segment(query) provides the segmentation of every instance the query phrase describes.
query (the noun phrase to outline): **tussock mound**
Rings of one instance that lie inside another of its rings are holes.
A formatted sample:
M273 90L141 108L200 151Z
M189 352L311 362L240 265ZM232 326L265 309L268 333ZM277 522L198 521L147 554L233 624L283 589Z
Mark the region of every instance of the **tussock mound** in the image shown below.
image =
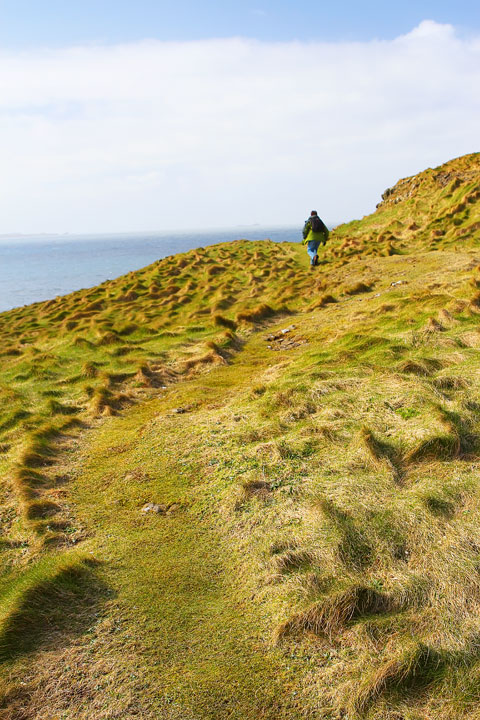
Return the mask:
M322 255L323 264L311 270L301 244L236 241L173 256L95 288L1 314L0 449L2 524L0 542L0 679L5 717L37 718L47 696L51 715L126 717L188 717L191 706L201 717L290 720L307 717L458 720L479 715L477 649L480 630L478 464L480 453L479 267L480 155L469 155L402 181L386 192L374 215L335 228ZM100 566L84 559L101 554ZM146 505L166 511L141 513Z

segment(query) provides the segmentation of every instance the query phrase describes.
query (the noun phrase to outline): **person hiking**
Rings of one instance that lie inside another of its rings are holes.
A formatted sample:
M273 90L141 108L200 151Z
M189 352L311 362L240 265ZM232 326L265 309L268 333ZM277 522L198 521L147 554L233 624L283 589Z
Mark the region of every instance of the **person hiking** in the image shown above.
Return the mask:
M303 244L307 244L307 251L311 259L311 265L312 267L318 264L318 249L321 242L325 246L329 235L329 232L326 226L315 211L311 211L310 217L305 222L304 227L302 232L303 236Z

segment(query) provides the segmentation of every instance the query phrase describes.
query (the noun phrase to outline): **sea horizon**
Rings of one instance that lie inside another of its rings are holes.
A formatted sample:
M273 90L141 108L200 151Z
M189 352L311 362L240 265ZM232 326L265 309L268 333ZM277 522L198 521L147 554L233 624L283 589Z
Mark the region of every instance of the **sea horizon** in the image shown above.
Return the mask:
M255 224L230 228L141 232L72 234L68 233L10 234L0 235L0 312L48 300L97 285L148 265L158 259L204 246L241 239L254 241L270 239L275 242L301 241L301 225L289 226L276 225L264 226Z
M202 235L211 233L216 234L224 232L230 233L244 231L298 229L299 223L287 224L270 224L253 223L230 226L218 226L198 228L192 227L156 230L106 231L66 232L14 232L0 233L0 242L16 240L32 240L59 239L65 240L90 239L96 239L114 237L127 237L160 236L193 234ZM330 223L327 227L333 227Z

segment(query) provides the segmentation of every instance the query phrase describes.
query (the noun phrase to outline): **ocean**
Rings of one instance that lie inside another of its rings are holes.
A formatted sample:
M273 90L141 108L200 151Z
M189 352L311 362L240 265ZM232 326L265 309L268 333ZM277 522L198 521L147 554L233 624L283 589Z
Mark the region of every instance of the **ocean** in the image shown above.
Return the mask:
M301 228L256 227L196 232L174 232L122 234L47 236L0 237L0 312L35 302L46 300L84 288L88 288L146 266L158 259L200 247L239 239L256 240L270 239L276 242L301 241Z

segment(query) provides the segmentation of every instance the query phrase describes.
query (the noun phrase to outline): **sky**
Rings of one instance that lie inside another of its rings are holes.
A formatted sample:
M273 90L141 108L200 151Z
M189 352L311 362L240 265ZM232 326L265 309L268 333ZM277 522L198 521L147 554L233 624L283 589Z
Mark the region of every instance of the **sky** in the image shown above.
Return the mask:
M384 189L403 177L479 149L480 107L480 2L465 2L325 2L279 0L248 3L178 0L174 4L147 0L81 0L0 0L0 233L96 233L300 224L314 208L330 225L372 212Z

